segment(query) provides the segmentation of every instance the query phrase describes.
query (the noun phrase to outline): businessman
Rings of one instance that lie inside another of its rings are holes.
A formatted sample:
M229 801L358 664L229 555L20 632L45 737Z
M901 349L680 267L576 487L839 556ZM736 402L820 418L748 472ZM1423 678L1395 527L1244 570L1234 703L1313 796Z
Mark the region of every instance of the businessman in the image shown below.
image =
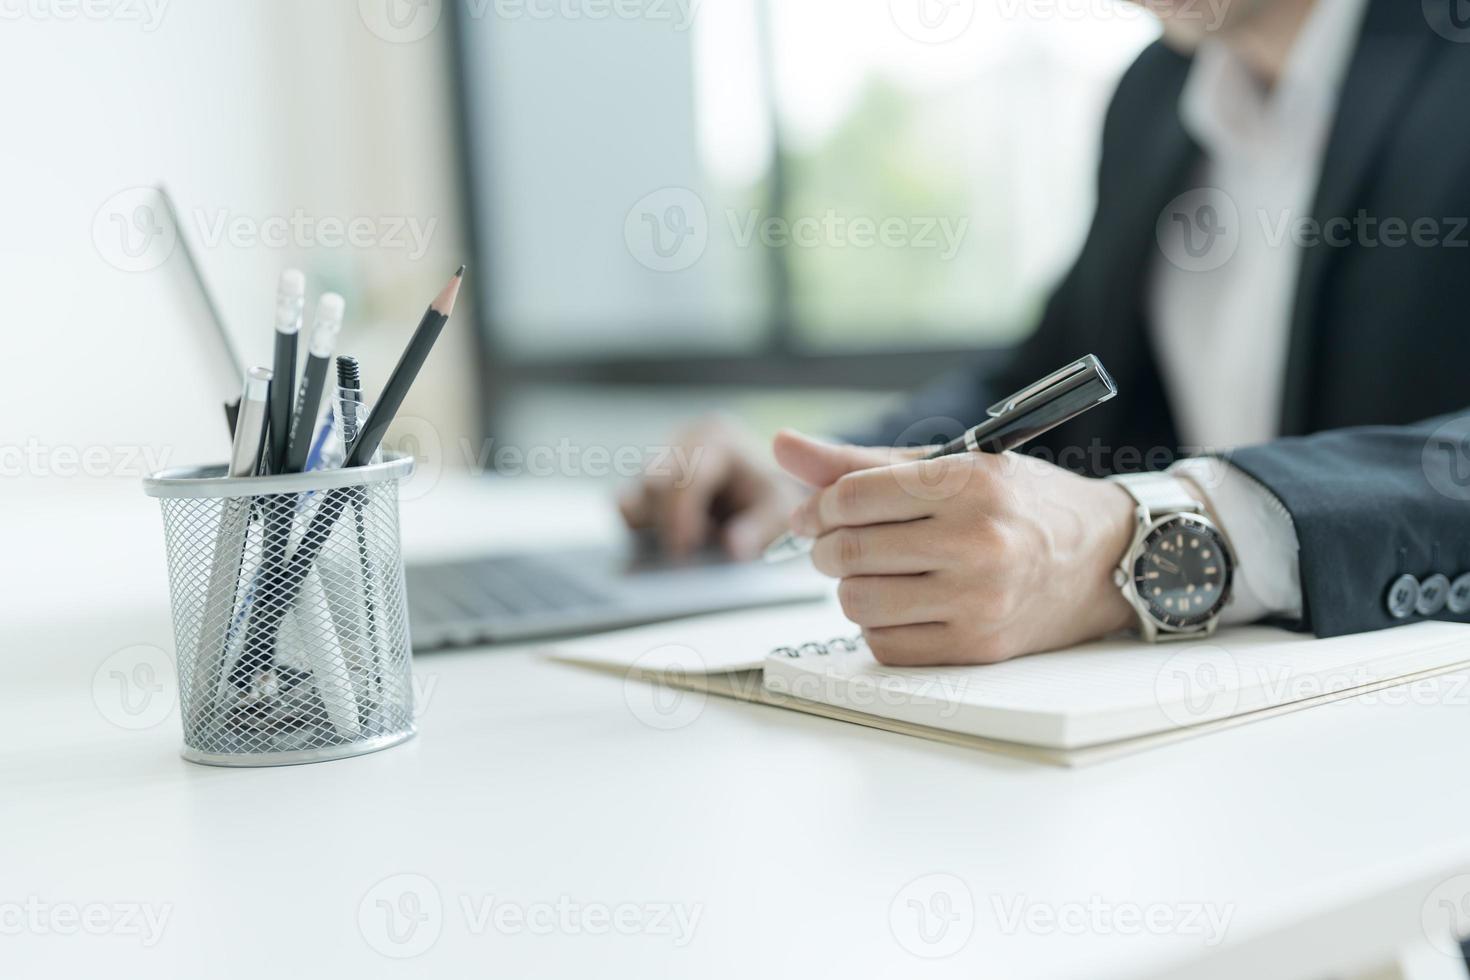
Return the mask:
M1470 621L1470 125L1470 29L1450 0L1220 0L1142 0L1164 22L1164 35L1125 72L1105 119L1095 215L1079 258L1052 294L1036 332L998 376L965 369L917 394L900 413L845 445L781 433L774 458L795 481L769 471L732 423L706 420L683 437L705 447L704 464L686 487L650 481L622 503L630 523L658 525L675 550L716 535L737 555L750 556L786 526L817 539L811 561L839 583L841 603L884 663L992 662L1136 627L1149 639L1198 639L1222 623L1276 620L1328 637L1430 618ZM985 406L1086 352L1096 353L1117 379L1119 397L1031 443L1025 457L967 454L924 463L913 448L983 418Z

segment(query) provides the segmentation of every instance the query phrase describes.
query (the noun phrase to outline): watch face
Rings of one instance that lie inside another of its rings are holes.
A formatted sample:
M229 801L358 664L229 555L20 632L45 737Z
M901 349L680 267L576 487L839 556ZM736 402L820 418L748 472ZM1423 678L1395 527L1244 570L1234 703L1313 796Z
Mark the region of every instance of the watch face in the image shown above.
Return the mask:
M1177 630L1200 626L1216 615L1229 595L1233 564L1216 531L1208 524L1196 517L1180 515L1166 520L1146 535L1133 569L1134 585L1150 616L1162 627Z

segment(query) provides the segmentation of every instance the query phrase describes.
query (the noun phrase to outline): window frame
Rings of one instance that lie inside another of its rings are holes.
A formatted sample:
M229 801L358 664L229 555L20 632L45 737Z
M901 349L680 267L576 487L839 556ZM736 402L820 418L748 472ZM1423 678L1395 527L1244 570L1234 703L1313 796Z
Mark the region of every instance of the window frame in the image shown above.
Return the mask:
M736 389L844 389L894 392L913 388L964 362L984 370L1001 366L1013 356L1015 345L977 347L884 345L847 350L804 347L799 341L793 320L788 249L762 248L770 290L769 310L755 348L728 353L678 352L668 355L605 355L511 356L496 342L497 330L489 300L494 290L493 278L479 258L483 253L477 218L482 213L475 180L494 170L473 160L469 107L466 37L460 5L452 0L445 5L454 107L455 143L461 212L469 216L464 233L475 275L470 278L482 431L493 435L504 393L516 384L575 384L616 387L698 386ZM779 126L772 111L772 162L764 208L769 215L787 214L787 169ZM763 97L773 99L768 77Z

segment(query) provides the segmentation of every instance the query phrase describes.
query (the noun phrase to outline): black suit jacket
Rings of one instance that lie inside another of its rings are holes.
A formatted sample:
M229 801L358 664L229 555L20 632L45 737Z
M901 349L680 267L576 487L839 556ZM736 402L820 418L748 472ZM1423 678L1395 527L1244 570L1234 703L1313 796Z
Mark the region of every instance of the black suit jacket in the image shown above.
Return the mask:
M1344 81L1311 216L1329 236L1303 249L1291 326L1281 429L1284 439L1230 453L1229 460L1273 491L1293 515L1300 542L1305 628L1331 636L1395 625L1384 602L1389 583L1400 573L1457 575L1470 570L1470 281L1470 45L1470 25L1451 19L1453 0L1439 8L1412 0L1370 0L1359 41ZM871 438L885 445L925 432L917 419L979 420L987 404L1077 356L1096 352L1118 382L1119 397L1040 439L1034 449L1089 475L1162 467L1182 452L1145 321L1146 279L1158 258L1155 224L1168 204L1189 187L1201 152L1182 127L1177 106L1191 60L1159 43L1145 50L1123 77L1105 120L1095 216L1080 256L1050 299L1038 329L1000 376L964 370L925 390ZM1432 221L1439 244L1388 243L1380 224L1389 218ZM1240 220L1258 219L1243 205Z

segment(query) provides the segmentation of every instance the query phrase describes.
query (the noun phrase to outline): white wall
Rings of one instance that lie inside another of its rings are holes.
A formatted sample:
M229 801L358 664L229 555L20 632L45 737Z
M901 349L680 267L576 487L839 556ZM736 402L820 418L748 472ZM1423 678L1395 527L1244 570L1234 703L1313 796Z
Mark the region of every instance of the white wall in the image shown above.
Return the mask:
M357 0L248 0L5 0L0 5L0 363L0 493L137 493L144 453L179 464L223 459L228 444L219 406L198 345L196 315L175 283L182 257L161 244L133 261L116 247L139 199L131 189L162 179L170 186L247 360L265 363L275 276L289 263L307 270L312 295L328 287L345 293L350 307L342 348L364 355L369 390L380 385L417 318L461 258L461 233L451 148L447 37L442 27L408 44L374 35ZM468 316L452 325L404 412L432 419L448 436L471 424ZM322 220L359 223L369 247L321 245ZM295 214L302 217L281 246L240 236ZM414 219L428 234L421 250L407 234L391 235L397 218ZM223 218L237 231L218 236Z

